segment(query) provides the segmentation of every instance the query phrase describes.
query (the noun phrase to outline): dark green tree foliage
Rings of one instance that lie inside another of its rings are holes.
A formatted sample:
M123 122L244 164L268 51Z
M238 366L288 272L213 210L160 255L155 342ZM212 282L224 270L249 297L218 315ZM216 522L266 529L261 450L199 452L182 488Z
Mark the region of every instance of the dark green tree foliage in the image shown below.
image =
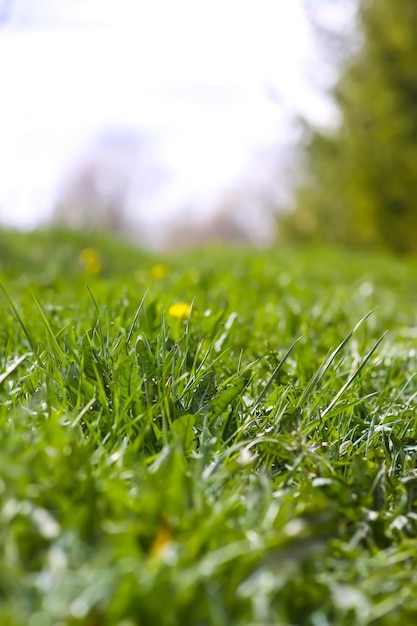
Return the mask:
M344 64L340 79L334 91L334 96L340 112L340 123L332 133L310 129L301 182L296 193L296 209L282 228L300 239L364 246L384 247L400 253L417 251L417 0L361 0L359 20L361 41L357 51Z

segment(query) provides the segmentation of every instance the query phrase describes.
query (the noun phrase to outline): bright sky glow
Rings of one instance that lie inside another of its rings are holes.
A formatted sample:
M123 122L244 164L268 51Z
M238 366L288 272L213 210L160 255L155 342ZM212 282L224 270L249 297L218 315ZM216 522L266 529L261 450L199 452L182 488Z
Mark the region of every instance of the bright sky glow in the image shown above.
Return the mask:
M0 110L0 219L20 224L31 224L36 216L47 214L54 186L79 148L98 131L108 128L130 128L158 133L161 144L161 159L174 174L175 181L170 200L172 206L187 194L191 197L202 195L237 178L253 149L265 143L285 142L288 136L290 114L296 109L318 119L325 119L330 110L315 92L307 74L317 59L300 0L145 0L16 0L12 18L0 33L0 80L2 87ZM271 99L270 92L276 93L277 101Z

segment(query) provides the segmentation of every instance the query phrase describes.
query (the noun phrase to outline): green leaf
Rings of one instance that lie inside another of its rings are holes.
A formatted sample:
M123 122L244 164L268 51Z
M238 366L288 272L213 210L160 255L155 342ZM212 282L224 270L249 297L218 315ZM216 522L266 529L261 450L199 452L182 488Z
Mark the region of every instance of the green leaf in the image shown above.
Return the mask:
M195 417L190 414L179 416L176 420L172 422L170 430L172 436L174 440L180 442L185 454L189 454L195 447L195 432L194 434Z

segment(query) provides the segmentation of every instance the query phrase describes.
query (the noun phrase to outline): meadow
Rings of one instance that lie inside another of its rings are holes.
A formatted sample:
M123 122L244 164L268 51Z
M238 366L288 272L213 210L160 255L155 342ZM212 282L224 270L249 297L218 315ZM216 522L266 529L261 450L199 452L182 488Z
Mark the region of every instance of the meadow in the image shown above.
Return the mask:
M274 626L397 625L416 624L417 615L417 325L417 261L327 249L280 249L260 251L216 246L171 257L142 252L122 241L101 235L55 232L0 233L0 625L5 626Z

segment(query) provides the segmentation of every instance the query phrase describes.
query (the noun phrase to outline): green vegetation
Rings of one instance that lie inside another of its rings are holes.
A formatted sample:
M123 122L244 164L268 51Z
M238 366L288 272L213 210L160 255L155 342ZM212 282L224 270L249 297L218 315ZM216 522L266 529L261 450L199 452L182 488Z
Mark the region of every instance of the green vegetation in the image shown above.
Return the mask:
M354 246L386 248L401 253L415 252L417 247L417 119L415 111L417 94L417 47L414 39L417 28L417 3L406 0L360 0L360 33L355 53L345 60L333 96L340 113L340 123L334 131L311 128L304 163L304 171L300 178L296 198L296 210L283 225L283 232L294 239L348 244Z
M417 420L415 407L417 353L415 263L330 250L255 252L243 249L213 249L167 259L148 256L112 239L55 233L0 234L1 317L0 336L0 623L5 626L106 626L163 625L217 626L415 624L417 613Z

